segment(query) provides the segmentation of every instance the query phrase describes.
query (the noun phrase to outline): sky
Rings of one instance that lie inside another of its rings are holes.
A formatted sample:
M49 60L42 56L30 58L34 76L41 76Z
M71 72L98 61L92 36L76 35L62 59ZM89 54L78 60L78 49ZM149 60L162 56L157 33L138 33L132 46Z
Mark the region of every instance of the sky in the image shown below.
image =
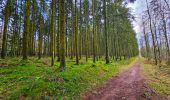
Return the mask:
M133 25L134 29L137 34L137 37L140 37L142 34L141 35L142 29L140 25L141 25L141 16L142 12L146 10L146 4L145 0L137 0L133 3L129 3L128 6L129 7L133 9L132 15L133 14L136 18L135 17L135 21L133 21Z
M147 10L147 7L146 0L137 0L133 3L129 3L128 6L128 7L132 8L133 12L131 13L137 18L135 19L136 21L131 22L133 23L133 27L136 33L136 36L138 40L139 47L139 49L141 45L140 44L141 39L143 36L143 27L141 26L142 22L142 18L141 17L143 13L143 12ZM166 21L167 27L167 31L170 38L170 11L169 11L165 13L169 15L165 16L167 17ZM170 4L170 0L167 0L169 4ZM148 0L149 3L151 0Z
M137 0L133 3L129 3L128 6L129 7L133 9L133 10L132 14L136 17L135 21L131 22L133 23L133 27L136 33L138 39L142 38L140 37L143 36L143 32L142 34L143 28L141 26L141 22L142 24L141 20L142 18L141 17L143 13L143 12L147 10L146 0ZM167 24L169 28L167 29L168 33L170 33L170 29L169 31L170 25L170 12L167 13L169 13L168 17L169 15L169 19L167 19ZM148 2L150 1L152 0L148 0ZM168 1L170 4L170 0Z
M143 35L142 30L143 32L143 28L141 26L141 20L142 18L141 17L143 13L143 12L147 10L146 0L137 0L133 3L129 3L128 6L128 7L132 9L132 14L135 16L135 20L132 22L133 26L134 31L135 29L137 40L138 38L139 49L140 47L140 40ZM151 0L147 0L149 1Z

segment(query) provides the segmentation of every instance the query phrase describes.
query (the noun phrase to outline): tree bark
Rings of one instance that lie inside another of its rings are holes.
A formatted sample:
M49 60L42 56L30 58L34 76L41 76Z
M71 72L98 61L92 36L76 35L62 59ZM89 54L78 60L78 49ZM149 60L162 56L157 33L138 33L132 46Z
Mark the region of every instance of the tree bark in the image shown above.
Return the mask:
M105 46L106 50L105 53L106 53L105 57L106 63L107 65L109 63L109 59L108 50L108 37L107 30L107 26L106 22L107 24L106 18L107 20L106 15L106 0L104 0L104 6L103 4L104 10L103 9L104 13L104 22L105 36L105 42L106 48Z
M78 28L77 15L77 5L76 7L77 3L77 0L75 0L75 16L74 14L75 20L75 45L76 49L75 47L76 59L76 63L78 66L79 62L78 51Z
M152 40L154 52L154 57L155 63L157 66L157 62L156 49L155 38L152 28L152 22L149 8L148 3L148 1L146 0L147 7L147 11L149 16L149 20L150 24L148 25L150 25L150 29L152 36Z
M55 38L54 40L55 34L55 18L56 4L56 0L52 0L52 9L51 22L51 66L54 66L54 62L55 50L54 52L55 44L54 46Z
M22 51L23 55L23 60L26 60L27 59L28 47L28 37L30 25L30 5L31 1L29 0L25 2L25 12L24 23L24 27L23 40L23 45L22 43L23 49L23 53Z
M4 17L5 15L4 25L3 36L2 45L1 58L4 59L6 55L6 51L8 51L6 49L7 45L6 47L7 42L6 44L7 40L7 33L8 21L10 16L11 10L10 12L12 1L11 0L7 0L7 3L5 7L5 12L3 13L5 13Z
M60 65L61 71L64 71L65 65L65 0L59 0L60 10L60 14L62 17L60 19Z

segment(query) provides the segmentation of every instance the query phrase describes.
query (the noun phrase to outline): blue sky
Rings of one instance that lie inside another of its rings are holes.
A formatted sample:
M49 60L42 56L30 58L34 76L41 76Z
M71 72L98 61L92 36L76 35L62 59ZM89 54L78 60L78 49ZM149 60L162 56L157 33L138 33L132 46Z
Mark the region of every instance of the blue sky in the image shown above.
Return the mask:
M143 13L144 10L145 12L147 8L146 5L146 0L135 0L137 1L133 3L129 3L128 6L129 7L133 9L133 15L135 15L136 19L136 21L133 21L134 30L136 31L137 35L137 37L139 37L143 35L142 33L141 20L142 18L141 17ZM169 26L170 28L170 12L168 12L169 14L167 17L169 16L168 20L167 21L168 28ZM170 0L167 1L170 3ZM148 2L150 1L152 0L148 0Z
M128 8L129 7L133 9L133 13L131 14L135 15L136 19L136 21L133 21L133 27L136 33L138 40L139 41L141 37L142 35L143 37L143 33L142 30L143 32L143 27L140 25L142 24L141 20L142 18L141 17L143 13L143 12L147 10L146 4L146 0L136 0L136 2L128 4ZM167 18L166 22L167 20L167 27L168 25L167 30L170 36L170 12L168 12ZM169 2L170 4L170 0L166 0ZM150 1L152 0L148 0L148 2Z
M140 25L141 23L141 19L140 21L142 13L142 12L146 10L146 4L145 0L136 0L136 2L128 4L128 8L129 7L133 9L133 15L135 15L136 19L137 20L133 21L134 30L136 31L137 35L142 35L140 34L142 30L142 29Z
M141 18L143 11L145 11L147 7L146 6L146 0L137 0L133 3L129 3L128 6L128 7L132 8L133 12L132 13L135 17L135 21L133 21L133 27L136 33L136 36L138 40L139 48L140 46L140 39L143 34L142 32L143 28L141 26ZM149 1L151 0L147 0Z

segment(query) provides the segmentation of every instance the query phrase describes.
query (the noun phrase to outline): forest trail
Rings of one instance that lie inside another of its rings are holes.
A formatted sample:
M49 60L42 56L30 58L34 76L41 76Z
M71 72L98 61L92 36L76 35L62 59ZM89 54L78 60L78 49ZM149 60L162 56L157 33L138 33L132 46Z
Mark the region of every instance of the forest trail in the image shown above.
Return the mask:
M90 91L86 93L81 96L81 100L164 100L159 98L161 97L154 93L151 93L152 97L150 95L146 97L146 94L144 93L150 94L146 92L148 91L148 88L144 82L144 79L142 75L141 76L141 71L140 66L141 68L141 62L135 62L137 63L133 64L131 68L127 70L116 76L115 76L108 80L104 86L95 90Z

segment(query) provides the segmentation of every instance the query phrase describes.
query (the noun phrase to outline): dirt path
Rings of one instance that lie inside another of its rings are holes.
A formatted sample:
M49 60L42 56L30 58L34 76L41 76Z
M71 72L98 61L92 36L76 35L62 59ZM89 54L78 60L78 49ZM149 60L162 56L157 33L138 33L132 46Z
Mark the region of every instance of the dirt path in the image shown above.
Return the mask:
M117 76L115 76L110 79L106 82L105 86L102 87L92 91L86 93L81 96L81 100L163 100L158 98L157 97L153 99L150 98L150 99L144 95L145 91L146 91L146 87L144 83L144 80L140 73L141 73L140 67L141 63L139 62L137 62L129 69L125 71Z

